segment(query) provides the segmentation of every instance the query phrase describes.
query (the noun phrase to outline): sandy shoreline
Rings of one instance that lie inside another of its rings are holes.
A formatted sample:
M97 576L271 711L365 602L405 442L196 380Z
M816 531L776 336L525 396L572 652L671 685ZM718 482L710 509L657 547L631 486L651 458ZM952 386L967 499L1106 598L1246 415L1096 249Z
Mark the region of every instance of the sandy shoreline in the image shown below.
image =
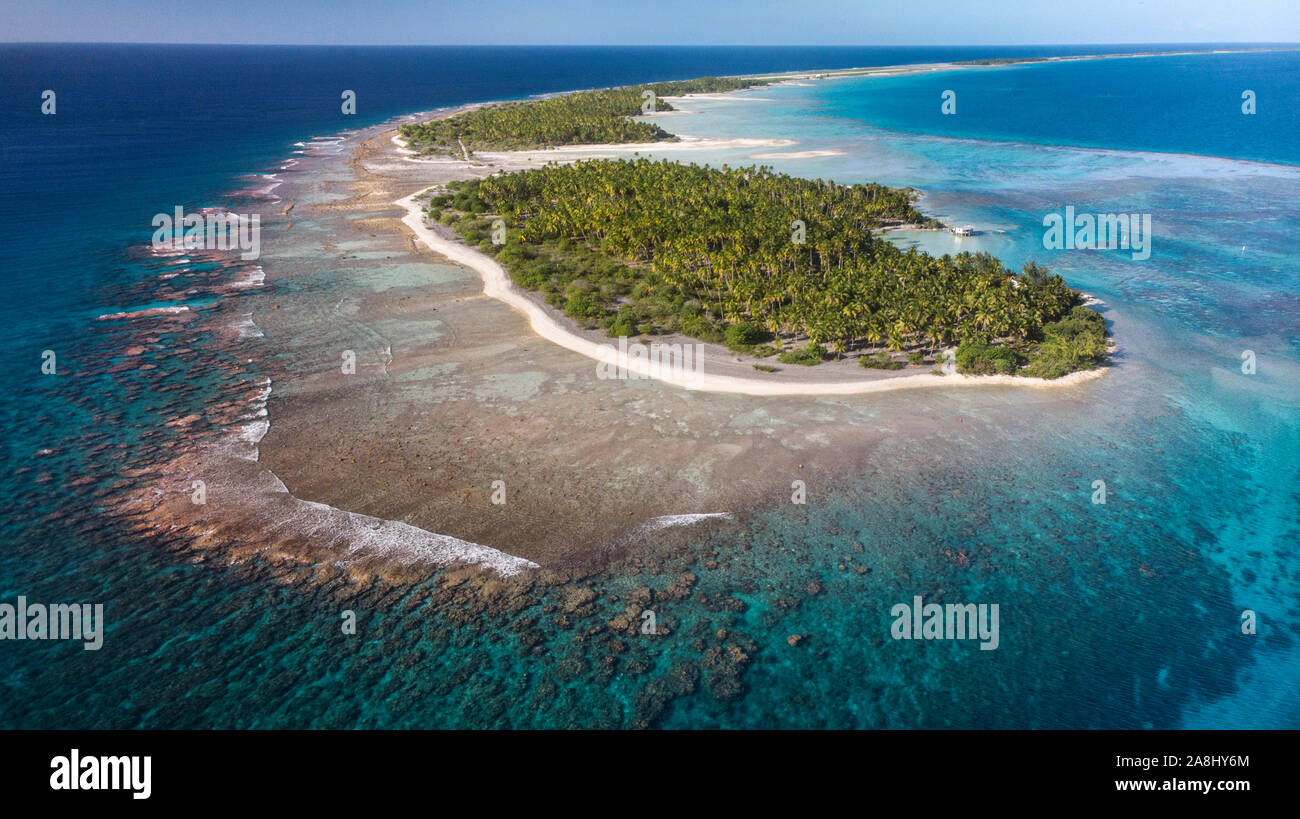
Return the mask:
M693 373L665 372L640 359L627 362L628 372L690 390L758 396L846 396L922 388L1008 386L1047 389L1072 386L1101 377L1106 368L1075 372L1054 380L1006 375L970 376L957 374L937 375L929 372L898 375L864 372L854 364L854 371L827 362L814 368L784 367L778 372L743 376L734 365L740 361L751 370L754 362L716 345L704 345L703 364ZM610 347L617 341L579 332L574 324L514 285L507 272L497 261L456 239L440 235L427 225L419 199L430 190L427 186L394 202L407 212L402 221L425 247L453 262L475 271L483 282L485 295L503 302L524 315L533 331L548 341L598 362L608 361ZM485 169L511 171L537 166L540 161L577 161L616 152L713 150L740 147L789 147L798 143L791 139L681 137L677 142L614 145L610 144L564 146L541 150L509 152L479 152L476 160L417 156L397 132L388 132L391 153L406 162L436 169L434 184L482 176ZM653 343L694 343L693 339L673 336Z
M757 377L747 378L709 373L710 357L706 354L703 372L684 374L656 371L644 360L630 361L627 367L641 376L691 390L759 396L808 396L853 395L929 387L1022 386L1042 389L1074 385L1100 377L1105 369L1081 371L1053 380L1005 375L980 376L920 374L895 377L860 378L850 381L801 381L794 383L779 383ZM459 242L439 236L426 225L418 199L423 189L395 202L408 212L402 221L429 249L453 262L474 270L483 280L484 294L507 304L525 316L534 332L546 340L599 362L607 359L609 344L599 344L568 329L515 287L504 268L492 258Z
M429 169L428 185L394 202L407 212L401 221L428 249L478 274L484 285L484 294L508 305L526 317L532 330L546 340L598 362L609 359L607 350L616 340L580 331L564 316L515 286L502 266L489 256L428 228L418 199L433 186L499 172L511 172L554 161L567 162L646 152L668 153L745 148L793 148L799 142L785 138L703 137L680 135L672 142L572 145L524 151L478 152L469 161L448 157L418 155L395 130L388 133L393 158ZM843 361L804 368L797 365L759 376L747 372L758 359L742 358L718 345L704 345L704 365L688 377L651 369L645 362L631 361L628 369L643 378L650 378L690 390L758 396L847 396L921 388L1006 386L1039 389L1066 388L1102 377L1108 367L1075 372L1054 380L1008 375L969 376L957 374L862 372L859 367L847 372ZM874 75L887 76L1050 62L1166 56L1202 52L1139 52L1016 60L989 64L941 63L749 75L780 83ZM841 151L791 151L754 154L755 159L797 158L836 155ZM670 99L747 99L730 93L689 95ZM665 343L695 343L694 339L676 336L653 341ZM451 116L465 109L491 103L478 103L443 112L440 116ZM881 229L903 229L906 225Z
M906 74L996 68L1002 66L1116 59L1128 59L1205 54L1231 54L1298 50L1294 48L1264 47L1257 48L1198 50L1125 52L1056 56L1037 58L997 58L989 62L961 61L854 68L737 75L742 77L783 81L813 80L875 75L886 76L897 76Z

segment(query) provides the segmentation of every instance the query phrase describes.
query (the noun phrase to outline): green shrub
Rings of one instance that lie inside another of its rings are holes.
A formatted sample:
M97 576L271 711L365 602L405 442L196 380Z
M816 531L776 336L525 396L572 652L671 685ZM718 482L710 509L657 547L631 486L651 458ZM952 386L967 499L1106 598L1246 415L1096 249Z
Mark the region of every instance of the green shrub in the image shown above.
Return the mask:
M724 342L731 350L746 351L756 345L767 340L771 337L761 326L753 322L740 322L729 325L726 329Z
M633 337L638 335L637 328L632 321L627 315L618 315L610 324L606 332L611 337Z
M1044 339L1031 354L1025 374L1042 378L1057 378L1073 371L1093 368L1103 361L1107 352L1104 318L1094 310L1076 305L1063 319L1045 325L1042 329Z
M778 357L778 361L787 364L796 364L806 366L815 366L828 358L828 353L822 345L811 342L801 349L784 351Z
M916 365L920 365L925 363L925 354L919 351L915 351L908 354L908 363Z
M581 292L570 294L565 305L565 314L576 319L599 319L605 314L604 308L592 301L588 294Z
M1023 371L1026 376L1047 379L1053 379L1061 377L1072 371L1069 366L1063 359L1050 354L1034 354Z
M1052 335L1039 345L1031 356L1027 374L1045 378L1054 378L1076 370L1091 369L1101 363L1105 356L1107 349L1105 338L1091 333L1082 333L1072 336Z
M681 332L685 335L709 342L717 343L722 341L724 337L724 332L706 318L697 315L685 318L681 324Z
M871 369L892 370L896 370L901 369L904 365L900 362L894 361L890 355L884 352L878 352L870 356L863 356L859 357L859 363L862 367Z
M1007 347L992 345L982 339L973 338L962 341L957 350L957 363L958 371L965 374L981 375L998 374L1015 374L1020 365L1020 360L1014 351Z

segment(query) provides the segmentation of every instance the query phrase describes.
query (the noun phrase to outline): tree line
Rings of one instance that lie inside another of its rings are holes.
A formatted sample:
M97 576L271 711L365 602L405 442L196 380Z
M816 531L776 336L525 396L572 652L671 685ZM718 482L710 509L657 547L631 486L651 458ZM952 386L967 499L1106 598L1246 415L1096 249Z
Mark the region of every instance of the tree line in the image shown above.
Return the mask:
M496 104L473 108L450 117L401 126L399 130L412 148L427 153L461 156L463 151L490 150L496 151L534 149L575 144L614 144L667 141L675 139L674 135L651 123L629 119L649 109L658 112L674 110L662 97L699 93L717 93L765 85L767 81L751 79L706 77L697 79L572 93L548 98Z

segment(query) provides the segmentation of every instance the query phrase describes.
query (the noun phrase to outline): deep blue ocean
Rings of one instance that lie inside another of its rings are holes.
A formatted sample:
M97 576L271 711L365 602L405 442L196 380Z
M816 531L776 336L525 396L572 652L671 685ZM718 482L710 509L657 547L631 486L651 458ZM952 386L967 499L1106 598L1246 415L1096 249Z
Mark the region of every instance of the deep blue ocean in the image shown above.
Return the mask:
M0 44L0 104L7 115L0 122L0 144L7 158L0 172L0 236L6 248L29 248L5 275L12 297L0 308L4 326L37 337L66 319L75 323L95 303L95 285L116 274L102 259L86 258L87 245L131 234L161 209L156 203L195 204L227 191L235 176L270 167L299 140L378 122L403 113L465 103L647 81L817 68L839 68L1013 56L1106 53L1109 47L883 48L761 48L447 47L425 48ZM345 89L357 92L357 114L344 117L339 96ZM51 117L41 114L41 93L54 89L58 113ZM60 230L74 210L77 214L77 231Z
M1130 382L1076 422L1076 437L1132 466L1115 491L1141 500L1133 518L1100 524L1115 552L1089 551L1090 564L1052 552L1090 524L1071 494L1033 494L1031 514L970 528L970 508L933 505L926 486L898 483L891 498L815 510L813 525L856 539L1033 543L1021 565L1051 582L1007 581L1015 562L969 588L1042 601L1032 638L1052 651L1008 651L988 673L938 673L913 658L883 668L848 631L862 626L850 588L836 585L802 613L811 622L845 626L819 676L764 649L793 631L754 603L745 623L758 656L739 701L684 696L654 722L666 726L1297 727L1297 564L1289 555L1300 532L1296 373L1300 371L1300 271L1293 249L1300 222L1300 51L1032 64L754 90L769 101L762 113L726 102L700 104L693 135L791 136L834 157L767 161L791 173L922 187L924 210L985 229L963 248L944 235L914 237L934 253L986 248L1014 266L1041 253L1036 220L1067 202L1157 213L1165 242L1144 266L1046 254L1047 265L1108 304L1127 339ZM384 661L424 639L394 607L383 639L325 657L308 638L326 615L308 592L176 556L106 524L99 508L184 401L201 410L216 376L201 356L181 356L157 382L123 374L120 329L98 316L151 307L157 260L139 258L154 213L208 206L282 162L299 142L438 107L593 87L714 75L1148 50L1142 46L897 48L346 48L0 44L0 241L5 250L0 332L11 363L0 371L5 427L0 540L0 600L110 600L110 632L100 653L67 644L0 642L0 726L41 728L521 726L621 725L627 718L587 689L631 700L617 685L570 677L563 712L501 705L482 713L465 689L423 683L412 697L402 669ZM1012 445L990 454L968 439L953 445L994 474L1033 478L1095 461L1061 428L1026 429L1023 441L1057 460L1040 464ZM1079 565L1115 573L1134 554L1144 570L1110 588L1073 573ZM1248 389L1231 380L1247 344L1266 362ZM1235 614L1255 604L1264 614L1258 641L1242 643ZM937 571L902 554L882 561L876 573ZM467 642L440 630L437 639L457 645L437 662L451 677ZM1115 615L1065 638L1079 624L1074 604ZM776 520L756 520L753 538L792 538ZM988 710L966 719L957 704L993 690ZM908 681L940 675L936 696L906 694ZM42 351L58 352L58 375L41 374ZM342 90L357 92L357 115L340 113ZM940 94L955 90L958 115L940 113ZM41 114L43 90L57 92L57 114ZM1241 114L1242 90L1256 92L1257 114ZM1079 701L1052 698L1077 680ZM1042 679L1060 684L1021 703ZM204 340L191 332L175 341L198 349ZM938 516L902 523L921 506ZM192 307L205 307L197 272ZM510 653L493 655L504 680Z

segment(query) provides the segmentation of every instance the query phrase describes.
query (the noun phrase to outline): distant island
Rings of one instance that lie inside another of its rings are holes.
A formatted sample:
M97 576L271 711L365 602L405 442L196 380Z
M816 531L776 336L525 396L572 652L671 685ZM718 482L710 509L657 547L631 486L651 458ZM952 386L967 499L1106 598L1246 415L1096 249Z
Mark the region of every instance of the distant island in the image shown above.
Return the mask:
M629 117L675 110L662 98L689 94L730 92L769 84L765 79L705 77L693 80L578 92L540 99L502 103L470 109L451 117L401 126L399 131L413 149L432 154L444 154L464 158L478 150L508 151L553 147L563 145L647 143L674 140L675 136L651 123L635 121Z
M1049 379L1099 366L1107 356L1106 323L1059 277L1030 261L1018 275L985 253L935 257L914 249L904 252L877 234L883 228L939 226L914 207L915 191L872 184L846 185L792 177L765 167L716 168L639 158L623 160L591 159L450 182L434 190L426 216L451 227L471 246L498 259L518 287L536 292L584 329L602 329L610 337L679 333L756 357L809 366L851 354L866 368L889 370L911 365L955 363L958 373L1020 375ZM671 109L661 96L741 90L768 82L756 79L703 78L477 107L446 118L400 127L403 138L416 151L467 159L472 151L508 151L576 145L655 143L676 138L656 125L630 119L646 108Z

